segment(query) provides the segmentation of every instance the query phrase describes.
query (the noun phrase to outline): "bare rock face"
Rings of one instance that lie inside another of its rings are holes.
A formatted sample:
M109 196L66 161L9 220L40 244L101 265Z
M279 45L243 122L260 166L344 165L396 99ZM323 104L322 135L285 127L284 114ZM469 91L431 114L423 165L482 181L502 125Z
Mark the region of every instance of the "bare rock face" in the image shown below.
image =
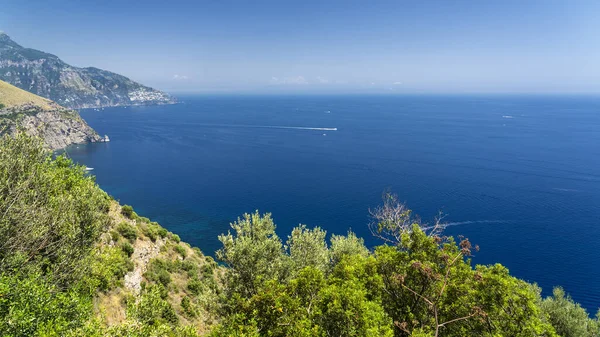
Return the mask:
M34 105L25 104L9 108L0 109L0 136L7 134L12 135L20 131L25 132L30 135L42 138L49 149L54 150L61 149L73 144L78 144L90 142L97 142L102 139L79 115L76 111L65 109L57 105L54 109L42 109L38 106Z
M150 260L158 256L160 249L165 243L165 239L159 239L154 243L147 241L136 240L134 247L134 252L131 258L134 263L134 270L126 274L124 278L124 286L138 295L141 290L141 284L143 276L147 269Z

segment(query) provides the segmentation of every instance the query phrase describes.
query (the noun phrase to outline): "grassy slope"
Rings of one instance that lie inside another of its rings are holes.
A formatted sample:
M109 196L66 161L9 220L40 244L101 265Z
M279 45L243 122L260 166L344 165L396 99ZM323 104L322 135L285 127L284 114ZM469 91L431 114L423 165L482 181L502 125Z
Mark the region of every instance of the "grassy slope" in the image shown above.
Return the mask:
M14 86L3 81L0 81L0 103L7 107L11 107L18 106L26 104L33 104L40 107L44 109L51 110L57 107L56 103L52 102L52 101L33 94L21 89Z
M206 304L216 300L214 292L206 287L202 294L195 293L188 288L189 284L195 280L199 281L205 285L211 284L215 286L220 283L224 268L218 266L212 258L203 254L200 250L180 241L178 236L165 230L157 224L134 213L128 217L122 213L122 208L117 201L112 201L110 210L111 225L102 237L99 245L105 247L122 245L126 242L132 243L134 250L130 258L134 265L134 270L124 277L118 286L104 292L99 292L94 300L95 315L107 326L116 326L123 323L127 318L127 302L139 300L140 291L131 286L131 282L126 280L138 271L142 274L141 283L142 287L160 282L149 279L157 273L157 268L152 268L151 264L158 262L161 266L168 266L160 271L169 273L170 281L166 287L168 291L167 301L172 305L178 317L180 326L194 326L195 330L201 334L209 330L212 325L217 322L217 317L206 308ZM134 240L127 240L119 231L119 227L126 223L134 228L137 236ZM182 300L185 296L191 301L193 314L182 307Z

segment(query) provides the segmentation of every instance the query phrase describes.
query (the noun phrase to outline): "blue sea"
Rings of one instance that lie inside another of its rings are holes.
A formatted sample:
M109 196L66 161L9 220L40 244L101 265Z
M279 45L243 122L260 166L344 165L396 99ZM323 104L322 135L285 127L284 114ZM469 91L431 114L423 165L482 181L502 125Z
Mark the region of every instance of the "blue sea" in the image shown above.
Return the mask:
M285 240L291 228L301 223L326 229L329 233L344 234L350 229L366 239L368 246L376 245L367 228L369 209L379 205L383 191L392 190L425 220L432 220L439 210L446 214L447 234L466 236L481 248L472 261L479 264L503 263L516 276L539 284L548 295L554 285L560 285L593 314L600 305L600 136L600 97L499 96L222 96L179 97L183 103L178 105L84 110L80 113L99 133L110 135L111 142L70 147L68 153L75 161L93 168L99 185L122 203L133 205L137 212L158 222L204 252L212 255L220 246L216 236L227 231L230 223L245 212L271 212L278 226L278 233Z

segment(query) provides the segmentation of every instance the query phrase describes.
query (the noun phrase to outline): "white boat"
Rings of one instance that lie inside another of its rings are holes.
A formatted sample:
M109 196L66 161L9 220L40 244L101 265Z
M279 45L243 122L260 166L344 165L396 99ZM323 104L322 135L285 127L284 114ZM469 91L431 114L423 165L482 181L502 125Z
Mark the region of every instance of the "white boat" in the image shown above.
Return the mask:
M87 171L91 171L95 169L90 167L89 167L85 167L86 172Z

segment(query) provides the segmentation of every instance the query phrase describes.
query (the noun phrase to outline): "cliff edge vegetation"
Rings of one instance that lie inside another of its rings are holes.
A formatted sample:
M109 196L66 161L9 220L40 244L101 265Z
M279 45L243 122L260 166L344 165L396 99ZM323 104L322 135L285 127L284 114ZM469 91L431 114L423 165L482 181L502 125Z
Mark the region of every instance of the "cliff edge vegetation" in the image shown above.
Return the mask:
M39 139L20 133L0 138L0 335L5 336L337 336L599 336L599 319L593 319L559 287L552 296L543 299L538 286L513 277L503 265L473 265L469 257L478 249L465 238L454 239L443 235L443 223L428 225L420 222L394 195L386 194L383 205L372 212L371 231L385 243L369 250L355 233L328 236L322 228L299 225L284 239L279 237L271 214L248 213L230 225L232 230L218 237L223 247L215 254L221 265L154 222L137 214L132 207L120 204L100 189L84 168L61 156L52 157Z

